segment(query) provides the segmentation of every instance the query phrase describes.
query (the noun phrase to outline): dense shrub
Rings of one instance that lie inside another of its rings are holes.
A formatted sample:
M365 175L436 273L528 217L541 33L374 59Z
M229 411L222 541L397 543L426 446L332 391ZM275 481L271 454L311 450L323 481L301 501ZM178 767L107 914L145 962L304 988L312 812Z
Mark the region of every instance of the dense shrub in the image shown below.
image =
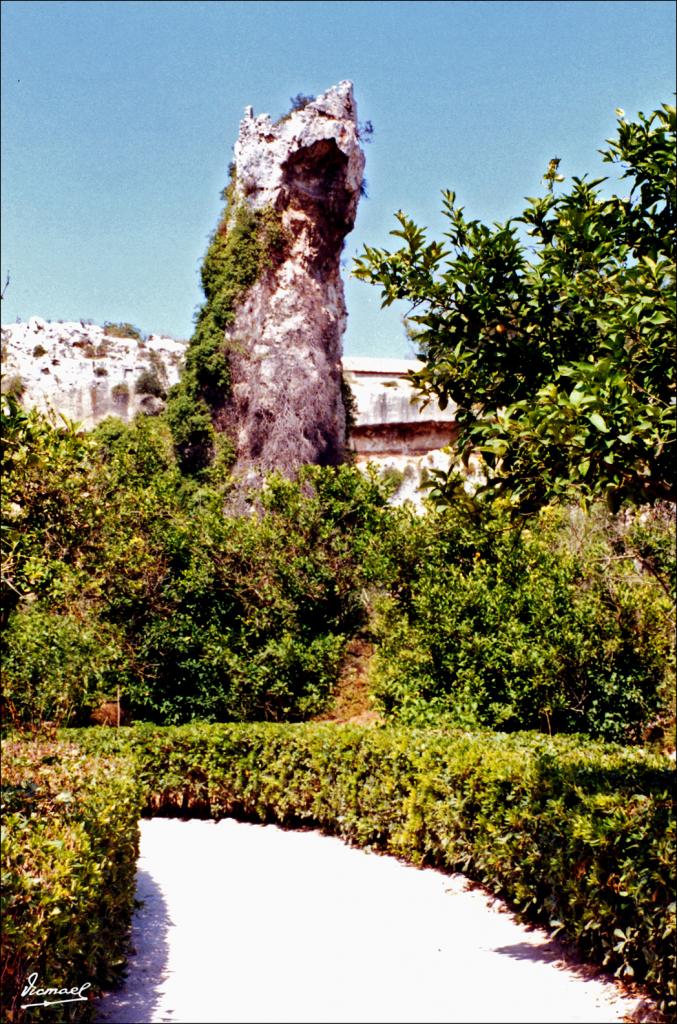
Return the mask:
M182 470L196 475L210 466L213 460L216 441L210 410L205 401L198 397L193 397L184 390L171 389L167 409L167 418L172 434L177 461Z
M617 976L646 984L667 1011L675 1000L674 951L675 928L674 877L675 828L670 794L675 772L668 759L575 736L550 738L539 734L468 734L438 730L368 729L353 726L253 725L186 726L176 729L88 730L77 738L92 753L131 749L151 812L219 816L234 813L293 826L317 825L350 841L451 870L461 870L507 900L525 918L543 923L573 942L587 959L606 964Z
M548 732L584 732L609 739L638 741L647 723L661 714L673 677L674 604L657 579L637 568L634 547L627 548L608 514L548 510L518 531L500 513L487 514L478 522L458 507L424 517L402 514L386 543L393 549L389 593L381 600L376 629L379 645L372 679L380 708L406 722L422 724L443 718L468 727L486 726L506 730L536 728ZM666 541L674 534L671 522L662 530ZM654 523L655 544L660 545L660 531Z
M102 486L108 487L110 499L127 484L130 490L141 490L148 485L158 491L169 487L174 488L177 503L182 482L174 463L171 441L167 428L160 418L149 419L141 416L132 424L126 424L116 417L110 416L97 425L91 436L97 456L97 476Z
M78 721L99 698L115 696L119 684L124 703L136 717L175 723L197 717L210 720L305 718L318 712L331 696L346 641L365 621L364 589L377 569L373 536L387 519L385 489L353 469L308 469L299 485L272 479L266 492L257 496L258 509L238 518L224 516L222 492L182 475L177 467L166 421L144 418L129 427L111 417L86 438L54 427L16 408L7 416L4 503L8 528L3 537L8 623L6 641L5 710L10 721Z
M494 513L477 522L458 508L422 516L386 505L389 484L350 468L306 468L297 484L274 478L252 498L247 515L224 515L224 490L211 477L232 454L225 435L218 435L213 465L198 479L180 472L166 418L142 418L131 426L110 418L88 437L67 424L59 428L3 399L3 595L10 671L5 708L14 719L78 719L96 695L114 697L118 683L133 715L169 724L189 720L298 719L315 715L331 697L346 642L362 629L374 630L379 641L372 682L381 711L416 725L445 720L473 727L579 732L635 742L668 715L673 628L674 525L659 509L623 522L590 514L549 512L519 532Z
M3 678L2 710L4 718L15 724L49 721L59 724L81 719L115 690L124 660L119 637L111 627L106 628L99 622L88 623L68 614L56 614L37 605L30 604L18 609L11 618L2 640Z
M0 494L2 505L2 596L3 618L22 600L45 599L52 609L86 582L86 577L76 552L95 538L105 512L96 498L95 474L96 470L95 445L92 439L79 435L71 424L57 429L34 411L24 411L14 399L3 397L0 413L0 454L3 485Z
M22 1021L85 1021L91 1019L94 1005L91 998L120 979L128 951L128 935L133 907L141 793L133 771L122 757L88 757L73 744L43 740L4 743L2 795L3 827L2 850L2 950L0 961L3 996L3 1020L18 1024ZM21 991L32 973L39 975L35 987L79 988L89 1001L21 1011Z
M219 504L210 506L207 493L200 496L205 503L193 516L176 517L171 528L162 530L162 560L168 568L155 601L139 606L121 605L122 618L129 624L137 616L134 645L141 670L129 689L129 699L137 714L161 722L178 722L197 717L209 720L300 719L316 713L326 704L338 676L341 656L347 640L365 621L363 591L374 568L368 551L375 526L385 512L385 495L378 484L345 467L336 471L307 468L299 485L271 478L258 513L237 518L224 517Z

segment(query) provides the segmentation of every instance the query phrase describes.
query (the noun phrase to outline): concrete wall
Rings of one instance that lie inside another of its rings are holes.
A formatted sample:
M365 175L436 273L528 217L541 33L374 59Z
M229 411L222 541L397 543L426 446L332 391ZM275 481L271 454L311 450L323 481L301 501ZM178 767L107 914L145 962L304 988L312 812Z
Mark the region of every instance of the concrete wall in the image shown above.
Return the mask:
M449 406L443 411L435 400L425 405L406 378L407 374L420 368L422 364L414 361L360 357L344 357L343 362L344 373L356 401L356 422L352 432L352 446L359 459L393 455L422 455L450 444L454 434L454 406Z

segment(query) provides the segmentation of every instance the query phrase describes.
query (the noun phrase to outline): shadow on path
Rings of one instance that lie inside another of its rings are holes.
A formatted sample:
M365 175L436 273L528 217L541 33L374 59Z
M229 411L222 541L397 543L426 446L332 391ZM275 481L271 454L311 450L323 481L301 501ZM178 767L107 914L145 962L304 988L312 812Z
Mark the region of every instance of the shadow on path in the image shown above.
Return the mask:
M136 899L143 904L133 914L131 941L134 952L129 958L126 977L119 989L103 995L99 1003L96 1018L96 1024L134 1024L155 1019L155 1014L160 1002L162 985L167 976L169 949L167 935L172 922L169 916L167 903L153 876L139 867L137 871Z
M494 952L506 955L518 960L524 960L539 961L549 963L566 962L567 966L576 967L588 966L575 962L575 958L568 955L564 947L551 938L547 943L536 946L530 943L524 942L495 948Z
M545 943L537 945L526 942L522 942L494 948L494 952L505 955L517 960L524 960L547 963L565 970L585 980L598 977L609 978L610 975L597 966L583 961L572 948L552 937Z
M582 960L570 944L566 944L556 938L552 938L546 943L537 946L527 942L521 942L494 948L493 952L521 961L543 962L576 977L585 982L598 979L617 984L620 990L624 990L629 998L638 998L634 993L601 967ZM648 998L640 998L632 1012L628 1013L625 1020L635 1022L654 1022L660 1020L655 1004Z

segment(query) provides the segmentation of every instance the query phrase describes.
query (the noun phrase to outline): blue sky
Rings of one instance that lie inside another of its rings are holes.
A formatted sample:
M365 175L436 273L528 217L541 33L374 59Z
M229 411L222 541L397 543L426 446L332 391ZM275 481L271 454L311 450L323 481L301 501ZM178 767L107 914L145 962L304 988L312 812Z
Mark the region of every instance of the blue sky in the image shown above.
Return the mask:
M405 356L409 348L399 319L406 308L381 311L377 289L348 277L351 260L365 244L386 245L399 207L435 232L441 230L440 192L453 188L469 214L491 222L520 212L524 196L537 194L550 156L560 156L562 174L608 173L596 152L614 131L616 106L631 116L673 100L675 15L673 2L395 2L123 2L4 2L2 8L2 283L8 269L12 278L2 305L2 323L36 314L51 319L125 320L148 330L188 338L200 298L198 268L221 207L220 198L244 106L279 117L297 92L317 94L345 77L353 81L360 119L373 121L373 141L366 147L368 194L343 253L349 323L343 347L348 355Z

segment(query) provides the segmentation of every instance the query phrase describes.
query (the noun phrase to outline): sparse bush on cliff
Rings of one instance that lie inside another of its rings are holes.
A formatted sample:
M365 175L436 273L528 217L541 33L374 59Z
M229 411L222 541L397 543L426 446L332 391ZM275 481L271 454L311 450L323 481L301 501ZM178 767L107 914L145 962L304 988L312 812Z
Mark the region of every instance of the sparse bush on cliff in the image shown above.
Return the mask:
M145 341L143 334L138 328L129 323L119 323L105 322L103 327L105 334L110 337L125 338L133 339L140 343Z
M290 105L291 111L298 111L303 109L310 103L315 101L316 97L311 94L307 95L305 94L299 93L290 98Z
M358 123L358 136L363 143L369 143L373 141L374 127L372 121L370 120Z
M345 430L346 448L345 453L345 461L352 461L354 456L349 446L351 434L354 428L356 422L358 409L356 400L351 387L346 377L345 373L341 373L341 395L344 408L346 421Z
M22 397L26 390L25 385L20 375L16 374L7 377L0 377L0 390L3 395L13 398L18 399Z
M150 395L161 398L166 396L165 390L160 380L157 370L153 366L141 371L135 383L135 392L140 395Z
M311 94L304 94L299 92L294 97L290 97L290 108L286 113L281 116L274 122L275 126L282 124L289 120L293 113L303 110L310 103L315 101L316 96Z
M88 339L78 338L72 342L72 346L80 352L84 358L92 359L97 357L96 354L96 349L93 343Z
M386 466L381 472L381 479L391 487L394 494L401 486L405 478L405 474L403 470L399 469L395 466Z

